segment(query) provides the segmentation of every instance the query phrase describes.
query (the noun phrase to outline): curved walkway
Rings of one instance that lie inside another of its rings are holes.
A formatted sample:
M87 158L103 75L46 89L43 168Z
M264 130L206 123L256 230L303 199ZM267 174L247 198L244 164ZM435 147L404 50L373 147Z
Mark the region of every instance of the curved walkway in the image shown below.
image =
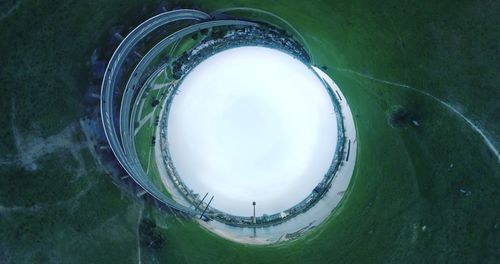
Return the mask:
M157 188L150 183L145 172L140 164L130 161L123 149L121 143L115 123L114 108L114 98L117 81L119 74L127 56L130 53L140 40L156 29L166 24L181 20L193 20L198 21L211 19L209 15L200 11L190 10L176 10L158 15L147 20L130 32L120 44L112 56L108 64L103 80L101 94L101 115L104 129L107 139L114 154L124 169L132 178L141 187L157 200L170 207L188 214L195 215L196 212L186 207L179 205L174 201L165 195Z
M155 186L151 183L138 158L134 142L133 123L130 115L135 113L130 111L136 88L145 70L156 57L167 47L183 37L200 30L220 26L250 25L257 26L256 23L238 20L229 20L207 21L211 19L211 15L195 10L175 10L158 15L147 20L130 32L120 44L112 56L106 70L103 80L101 95L101 113L104 130L112 151L124 169L138 185L157 200L170 207L188 214L197 215L197 212L185 206L180 205L165 195ZM128 55L141 40L150 33L160 27L181 20L189 20L198 21L199 23L186 27L170 35L155 45L138 63L127 82L122 98L119 117L116 119L114 111L115 106L114 95L121 69ZM138 94L140 99L147 86L143 85ZM116 127L115 120L118 120L119 128Z

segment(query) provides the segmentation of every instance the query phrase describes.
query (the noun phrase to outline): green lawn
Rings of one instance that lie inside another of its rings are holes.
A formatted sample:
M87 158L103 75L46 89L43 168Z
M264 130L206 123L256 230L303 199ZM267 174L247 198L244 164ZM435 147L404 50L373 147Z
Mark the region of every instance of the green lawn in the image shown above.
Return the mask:
M156 128L155 126L151 127L148 121L138 132L135 138L135 142L139 160L142 166L156 187L157 187L164 193L168 196L170 195L163 184L161 178L160 174L156 165L155 156L155 152L154 147L152 144L152 138L155 134Z
M161 105L163 105L161 103L154 107L153 107L152 103L154 100L158 100L162 99L162 93L166 92L168 88L164 87L163 87L159 89L152 90L154 85L161 85L165 84L167 80L166 79L164 73L160 73L157 78L153 80L150 86L143 95L141 101L145 99L144 104L142 110L141 116L137 115L137 118L141 118L141 120L147 116L149 114L154 111L158 113ZM140 109L136 110L140 111Z
M477 263L496 263L500 258L500 209L500 164L479 135L458 116L431 98L400 86L407 85L428 93L450 104L483 129L495 145L499 147L500 121L500 77L498 45L500 4L481 1L336 1L290 1L211 0L194 2L207 10L231 6L249 6L265 9L284 17L303 34L313 53L316 65L328 65L328 72L346 95L354 115L359 137L357 164L351 185L340 206L326 223L297 241L274 246L246 246L226 241L202 229L193 221L180 221L167 216L148 206L143 213L147 216L155 218L166 238L165 247L159 250L142 249L141 256L143 263ZM143 206L118 189L105 174L96 167L86 151L82 150L87 166L88 174L75 180L74 173L77 163L67 151L62 150L43 157L37 171L28 171L16 165L2 165L0 169L0 263L136 263L138 257L136 227ZM110 27L131 17L142 5L141 1L110 1L50 2L22 1L6 18L0 18L0 111L0 160L16 154L11 125L12 99L16 105L16 124L25 136L38 129L43 136L53 135L80 117L83 111L80 101L87 85L87 61L93 49L103 43ZM395 105L404 105L419 121L420 127L392 128L387 121L388 111ZM142 128L138 144L150 145L152 128Z
M201 39L201 38L198 33L198 36L197 34L196 39L194 39L190 37L185 37L178 42L171 54L172 54L173 57L177 57L182 55L182 53L189 50L197 45Z
M144 95L142 100L146 100L143 107L141 115L142 120L149 120L140 127L135 136L135 142L139 160L144 169L154 184L156 186L164 193L169 196L170 195L163 184L161 178L154 156L155 154L154 146L152 144L152 139L155 134L158 127L154 125L155 117L160 115L162 103L160 103L154 107L150 104L155 99L160 100L163 98L162 94L167 91L167 87L154 90L150 90ZM163 84L167 81L164 74L160 73L152 82L149 89L153 88L154 85L159 84ZM152 113L152 119L143 119ZM155 140L160 141L159 137ZM135 116L139 117L139 113ZM141 112L138 108L137 111Z

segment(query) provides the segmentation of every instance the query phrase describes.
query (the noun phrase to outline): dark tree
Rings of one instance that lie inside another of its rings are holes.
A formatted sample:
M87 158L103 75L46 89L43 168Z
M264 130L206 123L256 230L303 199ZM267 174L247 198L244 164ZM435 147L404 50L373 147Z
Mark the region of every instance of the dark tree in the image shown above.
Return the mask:
M140 242L143 247L145 247L155 249L161 248L164 245L165 239L161 233L154 220L147 218L143 218L141 222L139 227L140 237Z
M183 76L179 73L181 72L175 71L173 74L173 75L174 80L178 80Z
M409 123L410 119L410 114L407 109L402 106L398 105L397 106L393 106L390 111L388 117L388 121L392 127L403 127Z

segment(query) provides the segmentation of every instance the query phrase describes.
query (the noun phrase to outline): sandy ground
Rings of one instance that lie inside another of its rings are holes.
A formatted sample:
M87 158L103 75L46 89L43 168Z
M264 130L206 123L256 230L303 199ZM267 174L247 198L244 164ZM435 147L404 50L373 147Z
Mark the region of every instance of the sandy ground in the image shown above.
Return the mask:
M162 181L167 190L175 201L187 207L191 207L191 205L178 190L167 173L167 170L163 161L163 156L161 152L162 137L160 135L160 131L159 126L155 132L155 137L160 140L156 140L155 149L155 163L158 168L159 173ZM162 120L164 112L165 111L161 111L159 120Z

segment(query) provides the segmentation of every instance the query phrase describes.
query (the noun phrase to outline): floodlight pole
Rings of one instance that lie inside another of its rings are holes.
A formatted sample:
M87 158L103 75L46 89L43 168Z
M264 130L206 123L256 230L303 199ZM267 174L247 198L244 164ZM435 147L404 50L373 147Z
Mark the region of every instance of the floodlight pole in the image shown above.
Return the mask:
M252 223L255 224L256 224L256 208L255 210L256 203L257 202L253 201L253 214Z
M203 198L198 204L195 209L195 212L197 210L207 196L208 195L208 191Z
M201 220L206 211L209 207L214 197L213 195L210 200L209 201L209 202L200 216L200 218Z

